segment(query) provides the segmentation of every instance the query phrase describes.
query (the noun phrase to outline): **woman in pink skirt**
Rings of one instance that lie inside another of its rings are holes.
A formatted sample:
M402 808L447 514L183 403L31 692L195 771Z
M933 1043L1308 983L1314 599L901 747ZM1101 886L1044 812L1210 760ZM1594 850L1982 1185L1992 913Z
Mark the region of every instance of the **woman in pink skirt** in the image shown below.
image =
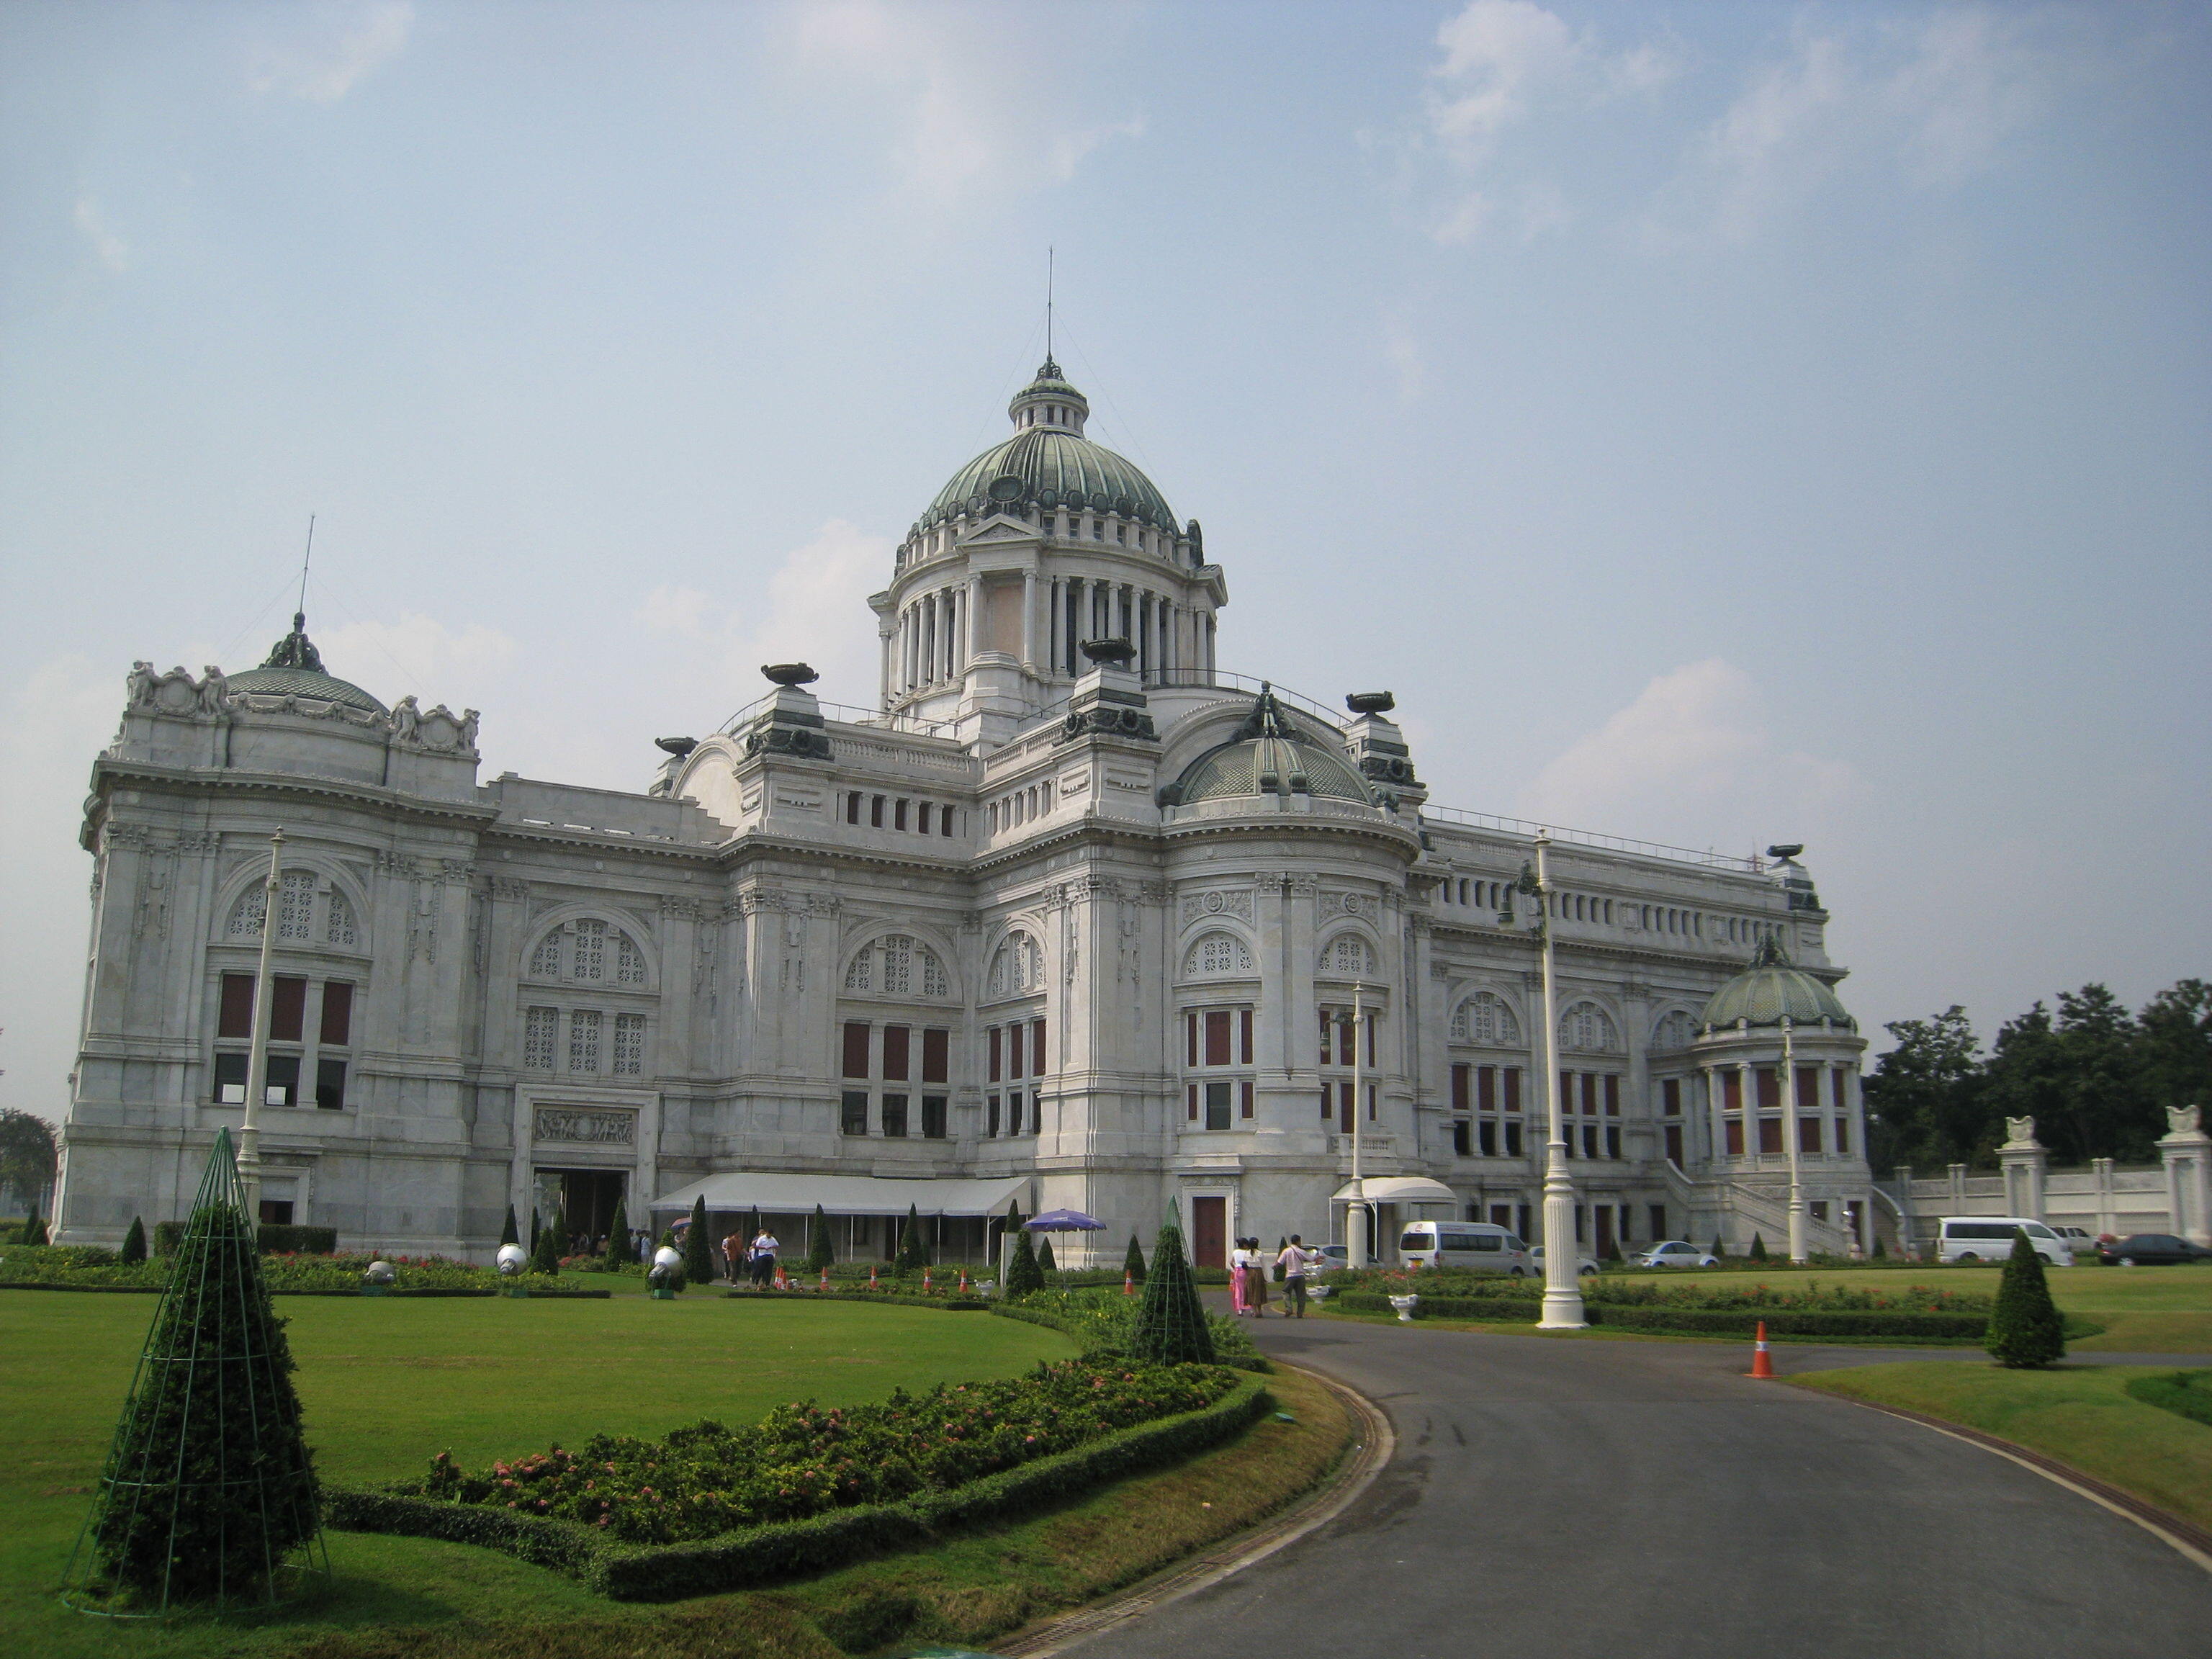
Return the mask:
M1247 1265L1245 1274L1248 1283L1245 1299L1255 1319L1264 1317L1268 1298L1268 1268L1261 1251L1260 1240L1256 1237L1247 1240Z
M1230 1261L1230 1285L1234 1314L1242 1317L1248 1310L1247 1291L1251 1256L1245 1246L1245 1240L1237 1239Z

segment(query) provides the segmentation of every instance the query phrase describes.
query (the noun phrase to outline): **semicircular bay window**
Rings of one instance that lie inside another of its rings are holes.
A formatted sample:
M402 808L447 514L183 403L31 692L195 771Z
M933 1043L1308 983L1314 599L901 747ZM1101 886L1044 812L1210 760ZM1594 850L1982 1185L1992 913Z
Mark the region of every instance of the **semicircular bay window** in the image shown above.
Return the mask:
M628 933L604 920L582 917L547 932L532 951L528 973L531 978L645 990L651 980L645 952Z

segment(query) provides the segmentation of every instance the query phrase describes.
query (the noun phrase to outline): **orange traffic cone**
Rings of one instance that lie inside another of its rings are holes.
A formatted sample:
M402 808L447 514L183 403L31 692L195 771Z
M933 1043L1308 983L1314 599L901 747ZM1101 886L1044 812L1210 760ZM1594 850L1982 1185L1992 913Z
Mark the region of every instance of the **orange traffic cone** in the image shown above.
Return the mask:
M925 1266L922 1281L922 1288L925 1294L930 1293L932 1289L932 1279L929 1267Z
M1133 1272L1125 1268L1125 1276L1123 1291L1125 1296L1134 1296L1135 1291Z
M1757 1323L1753 1370L1747 1375L1754 1379L1773 1380L1776 1376L1771 1359L1765 1323L1763 1320Z
M784 1291L789 1288L785 1272L780 1262L775 1271L775 1281L776 1288L780 1291Z
M868 1286L869 1290L875 1290L878 1288L877 1269L875 1265L872 1262Z
M826 1292L830 1288L830 1281L826 1266L821 1269L818 1290Z
M963 1267L960 1273L958 1283L958 1292L963 1296L967 1294L969 1288L969 1279Z

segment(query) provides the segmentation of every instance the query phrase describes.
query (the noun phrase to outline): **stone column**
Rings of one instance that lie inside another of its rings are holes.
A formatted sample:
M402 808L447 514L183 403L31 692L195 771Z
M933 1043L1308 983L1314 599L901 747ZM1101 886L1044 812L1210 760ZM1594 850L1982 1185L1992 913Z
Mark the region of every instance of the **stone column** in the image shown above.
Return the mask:
M1724 1098L1719 1086L1717 1067L1705 1064L1700 1070L1705 1097L1709 1164L1717 1167L1725 1155L1724 1118Z
M1036 619L1035 595L1036 577L1035 568L1030 568L1023 572L1022 605L1021 659L1024 671L1034 672L1036 657L1035 647Z
M1997 1150L2004 1182L2005 1214L2045 1221L2044 1194L2047 1154L2034 1137L2033 1117L2007 1119L2008 1138Z
M2116 1232L2117 1222L2113 1159L2107 1158L2091 1160L2091 1170L2097 1217L2097 1231L2101 1234Z
M1739 1114L1742 1126L1744 1150L1742 1155L1746 1159L1756 1159L1760 1154L1759 1125L1762 1115L1756 1090L1756 1069L1747 1060L1738 1060L1735 1066L1737 1075Z
M2170 1130L2158 1143L2166 1176L2172 1231L2199 1246L2212 1246L2212 1138L2202 1127L2199 1105L2167 1109Z
M970 574L965 584L965 637L967 662L970 665L981 647L978 629L978 619L983 615L982 581L981 574Z

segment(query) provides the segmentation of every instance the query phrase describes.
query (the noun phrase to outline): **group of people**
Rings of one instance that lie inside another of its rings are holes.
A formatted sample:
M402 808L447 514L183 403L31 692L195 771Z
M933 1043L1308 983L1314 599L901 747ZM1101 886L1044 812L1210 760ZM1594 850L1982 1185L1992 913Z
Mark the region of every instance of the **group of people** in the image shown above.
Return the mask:
M1271 1259L1264 1252L1258 1237L1238 1238L1231 1260L1231 1288L1234 1310L1238 1316L1264 1317L1270 1297L1270 1267L1279 1270L1284 1288L1284 1317L1304 1317L1307 1308L1306 1283L1308 1275L1316 1271L1322 1261L1322 1251L1304 1246L1300 1235L1291 1235L1284 1248Z
M764 1224L749 1244L738 1231L725 1237L720 1245L731 1283L739 1283L742 1276L749 1277L755 1288L768 1288L775 1279L781 1243Z

